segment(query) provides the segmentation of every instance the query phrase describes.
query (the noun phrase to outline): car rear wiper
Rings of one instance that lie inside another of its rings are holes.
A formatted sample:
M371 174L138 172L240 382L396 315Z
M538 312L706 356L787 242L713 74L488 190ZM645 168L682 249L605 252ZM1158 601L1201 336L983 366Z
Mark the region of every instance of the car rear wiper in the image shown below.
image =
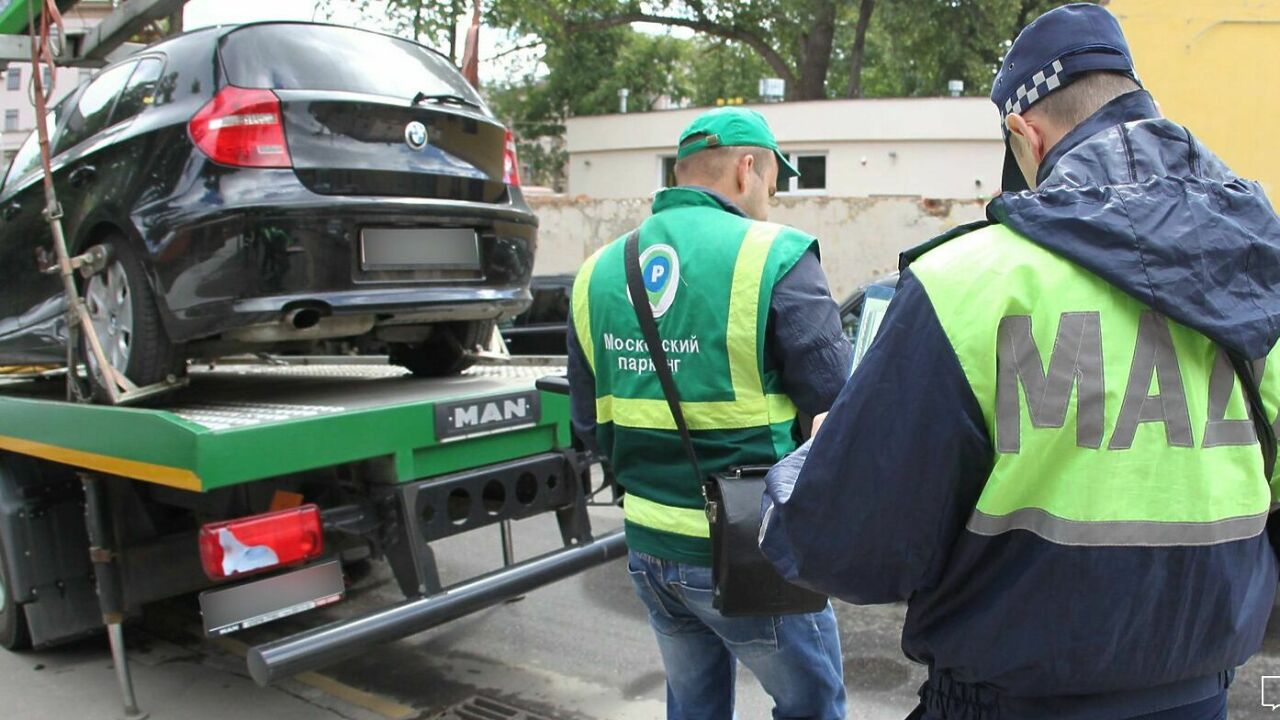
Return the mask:
M422 92L418 92L414 97L411 103L413 105L417 105L424 102L451 103L481 109L482 106L478 103L456 94L447 93L433 94L426 94Z

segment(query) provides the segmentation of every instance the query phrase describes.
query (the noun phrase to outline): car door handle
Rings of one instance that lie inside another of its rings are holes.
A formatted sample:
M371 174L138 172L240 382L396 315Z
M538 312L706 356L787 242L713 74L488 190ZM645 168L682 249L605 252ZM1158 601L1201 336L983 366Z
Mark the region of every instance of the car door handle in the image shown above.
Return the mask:
M21 211L21 205L15 201L5 206L0 212L0 216L5 220L11 220Z
M70 173L69 180L72 187L81 188L93 181L96 176L96 169L92 166L85 165L79 167Z

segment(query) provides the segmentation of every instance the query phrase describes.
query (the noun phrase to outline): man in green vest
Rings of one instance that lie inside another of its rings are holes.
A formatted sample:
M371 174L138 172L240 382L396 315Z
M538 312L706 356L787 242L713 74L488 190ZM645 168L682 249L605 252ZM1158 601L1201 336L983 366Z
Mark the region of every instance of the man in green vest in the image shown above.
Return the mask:
M812 442L775 467L767 482L772 503L760 546L784 575L854 603L908 602L902 647L930 672L915 717L937 720L1111 719L1212 720L1226 717L1226 690L1235 669L1259 649L1277 590L1277 560L1266 529L1275 498L1273 422L1280 407L1280 223L1258 183L1237 177L1185 128L1163 117L1140 83L1118 22L1098 4L1074 4L1051 10L1023 30L1005 57L992 91L1010 147L1004 191L987 209L992 222L963 227L913 252L876 338Z
M825 412L848 377L852 353L819 263L816 239L795 229L765 221L778 180L796 176L761 114L747 108L722 108L699 116L680 137L675 172L679 186L656 193L651 216L639 227L640 261L645 286L702 470L708 474L747 464L771 464L793 450L798 442L797 411L815 417ZM693 477L628 296L622 237L586 260L573 289L568 361L575 430L608 458L625 493L624 505L630 575L649 613L667 673L668 718L675 720L729 720L733 715L736 661L748 666L775 702L774 718L837 720L845 717L842 659L833 611L774 617L723 617L713 608L709 532L700 485Z

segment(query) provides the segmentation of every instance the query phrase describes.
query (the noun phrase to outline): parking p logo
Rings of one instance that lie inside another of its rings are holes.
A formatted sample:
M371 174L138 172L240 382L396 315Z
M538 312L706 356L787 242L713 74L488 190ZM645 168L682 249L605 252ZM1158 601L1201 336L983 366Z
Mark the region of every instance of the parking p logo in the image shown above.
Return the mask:
M670 245L660 244L649 247L641 254L640 261L642 276L654 317L661 317L674 301L678 289L680 272L679 259L674 249Z

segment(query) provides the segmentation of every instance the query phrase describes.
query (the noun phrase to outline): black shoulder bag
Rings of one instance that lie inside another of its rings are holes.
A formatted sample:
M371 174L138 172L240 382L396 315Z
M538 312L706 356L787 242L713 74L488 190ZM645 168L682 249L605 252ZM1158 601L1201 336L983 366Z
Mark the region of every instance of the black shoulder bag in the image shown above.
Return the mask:
M760 551L758 545L761 523L761 506L765 488L764 478L770 466L746 466L704 477L700 469L689 431L679 403L679 398L643 282L639 256L639 233L635 230L626 240L624 252L628 289L645 342L693 472L706 500L713 560L712 571L714 586L713 606L724 616L752 616L793 614L817 612L826 607L827 597L787 582L773 567Z

